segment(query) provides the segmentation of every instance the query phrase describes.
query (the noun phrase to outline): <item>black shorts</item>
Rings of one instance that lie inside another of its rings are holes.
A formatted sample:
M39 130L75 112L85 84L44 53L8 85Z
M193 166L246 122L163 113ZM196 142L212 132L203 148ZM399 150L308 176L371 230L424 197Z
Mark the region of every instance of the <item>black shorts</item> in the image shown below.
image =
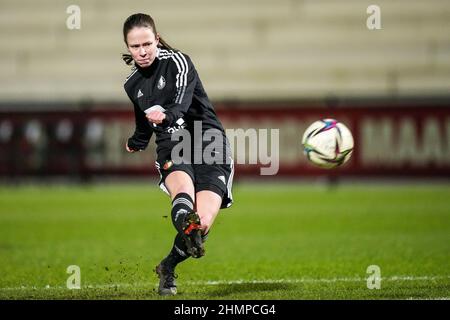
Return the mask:
M207 164L203 163L199 164L186 164L188 163L174 164L170 159L164 158L160 158L154 163L160 175L159 187L166 193L169 194L164 182L166 178L171 172L178 171L186 172L192 178L196 193L200 191L207 190L212 191L219 195L222 199L222 203L221 208L227 208L231 206L233 202L232 193L232 186L234 171L234 161L230 158L222 164L223 163L213 164Z

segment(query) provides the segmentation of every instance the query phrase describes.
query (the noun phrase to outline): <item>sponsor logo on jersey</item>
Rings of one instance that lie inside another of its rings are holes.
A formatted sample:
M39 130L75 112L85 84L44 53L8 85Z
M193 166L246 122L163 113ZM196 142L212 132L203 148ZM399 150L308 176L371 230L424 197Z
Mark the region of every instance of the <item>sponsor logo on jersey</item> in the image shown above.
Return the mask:
M186 128L187 126L187 122L186 124L183 118L179 118L176 122L174 126L168 128L167 131L167 132L171 134L175 132Z
M157 88L160 90L161 90L165 87L166 83L166 81L164 77L162 76L161 76L158 82Z

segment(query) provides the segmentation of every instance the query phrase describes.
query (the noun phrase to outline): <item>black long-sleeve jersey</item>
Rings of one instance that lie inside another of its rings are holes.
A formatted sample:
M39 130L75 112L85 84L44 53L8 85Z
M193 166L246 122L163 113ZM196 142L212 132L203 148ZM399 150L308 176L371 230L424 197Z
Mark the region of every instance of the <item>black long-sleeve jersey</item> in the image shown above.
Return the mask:
M194 121L202 121L202 133L209 129L217 129L221 131L226 141L225 132L206 93L196 70L189 56L179 51L158 48L157 56L149 68L136 67L126 80L124 87L134 107L136 126L134 134L128 141L128 146L135 150L142 150L146 148L153 133L156 135L157 153L163 150L170 151L177 142L171 141L171 134L177 130L185 129L192 133L194 126ZM166 117L160 125L156 125L148 121L144 114L152 108L164 111Z

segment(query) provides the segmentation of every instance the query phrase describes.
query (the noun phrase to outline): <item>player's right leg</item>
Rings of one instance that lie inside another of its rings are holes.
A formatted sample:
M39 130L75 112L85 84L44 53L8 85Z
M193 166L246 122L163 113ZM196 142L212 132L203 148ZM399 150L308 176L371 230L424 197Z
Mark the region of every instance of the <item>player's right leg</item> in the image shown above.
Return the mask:
M185 222L187 215L194 211L195 189L191 176L187 172L179 170L171 172L166 178L164 182L165 185L168 190L172 200L172 206L171 215L173 224L178 233L183 233L185 225Z
M174 241L173 246L170 252L167 257L162 260L158 266L156 266L155 270L160 280L158 292L161 295L175 295L177 292L177 287L175 281L177 277L175 273L175 267L180 263L188 258L187 248L181 234L177 234Z
M204 255L204 249L203 245L200 216L194 210L195 189L192 178L187 172L179 170L169 174L165 180L165 184L172 198L172 221L176 229L182 236L185 242L187 249L187 253L194 258L199 258Z

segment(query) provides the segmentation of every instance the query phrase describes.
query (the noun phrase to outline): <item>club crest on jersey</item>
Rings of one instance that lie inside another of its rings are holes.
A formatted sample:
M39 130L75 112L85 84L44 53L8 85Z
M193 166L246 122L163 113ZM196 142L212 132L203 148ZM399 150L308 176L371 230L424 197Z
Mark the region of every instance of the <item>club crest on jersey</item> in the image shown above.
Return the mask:
M166 83L166 81L164 77L162 76L161 76L158 82L157 88L160 90L161 90L165 87Z

